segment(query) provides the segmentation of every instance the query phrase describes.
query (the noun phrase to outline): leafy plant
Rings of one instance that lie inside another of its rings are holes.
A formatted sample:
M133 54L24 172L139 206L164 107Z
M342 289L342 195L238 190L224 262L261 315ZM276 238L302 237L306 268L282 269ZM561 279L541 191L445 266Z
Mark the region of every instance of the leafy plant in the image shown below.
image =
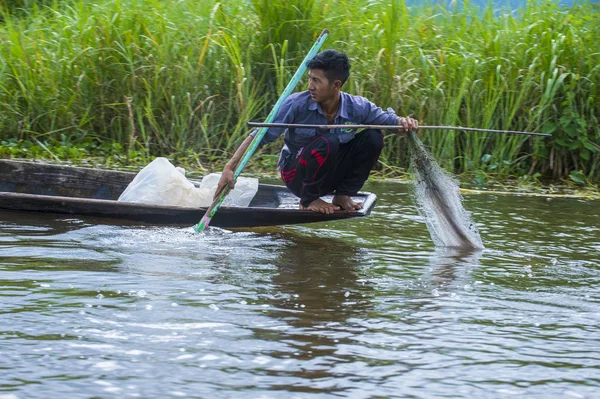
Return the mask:
M194 153L203 168L230 156L247 133L246 121L263 119L316 36L327 26L332 31L326 47L344 50L351 59L352 73L343 90L366 97L384 108L391 107L400 115L412 115L427 125L454 125L553 133L551 139L445 131L422 132L421 138L442 165L453 172L474 174L482 185L490 178L537 176L573 180L572 170L582 174L588 183L600 180L600 11L598 6L584 1L567 8L552 1L529 1L527 6L512 13L472 6L450 8L428 4L409 7L404 1L324 0L298 1L233 0L225 2L201 0L176 1L102 0L37 1L20 0L0 10L0 110L1 156L47 156L79 158L100 154L132 161L168 154L184 157ZM408 167L407 141L389 133L378 165L383 175L395 175ZM276 156L279 150L275 144L262 150L266 156Z

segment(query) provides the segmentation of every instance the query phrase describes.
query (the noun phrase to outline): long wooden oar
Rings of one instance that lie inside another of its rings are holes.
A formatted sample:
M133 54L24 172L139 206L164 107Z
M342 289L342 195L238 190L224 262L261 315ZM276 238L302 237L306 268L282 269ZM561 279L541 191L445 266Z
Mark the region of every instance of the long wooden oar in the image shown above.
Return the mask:
M302 62L276 103L266 119L264 123L271 123L276 116L282 103L292 92L306 70L308 61L314 57L326 39L329 33L328 29L324 29ZM232 189L227 185L219 194L208 209L203 217L200 221L194 228L196 232L202 232L209 224L228 194ZM263 127L257 133L236 168L233 178L235 182L248 162L251 157L255 152L258 146L268 129Z
M307 124L296 124L270 123L248 122L248 126L254 127L273 128L289 128L322 129L330 129L334 128L347 129L366 129L389 130L399 130L404 129L401 125L355 125L351 124L345 125L329 125ZM543 133L505 130L494 130L490 129L474 128L455 126L419 126L419 129L438 130L456 130L495 133L528 135L548 137L552 136L551 134Z

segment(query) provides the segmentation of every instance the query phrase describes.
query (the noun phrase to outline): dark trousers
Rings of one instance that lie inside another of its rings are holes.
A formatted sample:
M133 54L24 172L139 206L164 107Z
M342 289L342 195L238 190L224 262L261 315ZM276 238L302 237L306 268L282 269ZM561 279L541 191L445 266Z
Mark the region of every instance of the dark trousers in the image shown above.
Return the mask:
M354 195L361 189L377 161L383 147L383 136L380 130L367 130L357 134L350 142L340 143L336 135L332 133L327 133L316 137L314 141L304 147L299 154L293 154L286 160L280 174L286 185L300 200L301 206L307 206L313 201L325 195L334 193L338 195Z

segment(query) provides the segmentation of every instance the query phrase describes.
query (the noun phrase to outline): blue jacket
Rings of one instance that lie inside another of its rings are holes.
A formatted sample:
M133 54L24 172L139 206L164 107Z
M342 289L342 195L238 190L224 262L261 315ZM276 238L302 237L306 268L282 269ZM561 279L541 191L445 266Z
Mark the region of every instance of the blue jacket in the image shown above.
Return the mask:
M397 125L399 118L391 108L384 111L365 98L341 92L341 103L333 124L361 124L384 125ZM273 122L274 123L299 124L313 124L326 125L328 122L322 111L320 104L312 100L309 91L291 94L282 104ZM277 166L281 169L286 158L291 154L296 154L306 145L313 141L318 134L317 129L299 129L269 128L261 141L260 146L270 143L275 140L285 131L284 138L285 143ZM349 129L338 129L330 129L330 132L336 133L341 143L346 143L353 139L356 131ZM254 130L250 135L255 136L258 130Z

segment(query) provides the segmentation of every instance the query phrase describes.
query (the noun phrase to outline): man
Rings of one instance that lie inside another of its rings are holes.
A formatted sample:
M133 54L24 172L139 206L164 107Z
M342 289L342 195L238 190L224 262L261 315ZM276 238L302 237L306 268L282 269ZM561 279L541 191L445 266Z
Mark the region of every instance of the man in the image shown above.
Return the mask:
M291 129L269 128L259 145L264 145L275 140L285 131L284 144L277 167L285 184L300 200L300 209L330 214L341 209L348 211L362 209L362 204L352 201L351 196L356 194L362 187L376 163L383 146L383 136L380 130L366 130L359 132L348 129L332 129L324 130L295 128ZM309 90L291 95L282 103L273 123L300 124L342 124L401 125L405 135L408 130L418 128L418 122L410 117L398 117L391 108L386 112L363 97L350 95L341 91L341 87L349 77L350 64L346 55L334 50L327 50L320 53L308 62ZM217 194L226 184L233 188L233 176L235 168L258 131L253 131L240 146L225 167L217 188ZM335 194L330 204L319 197L330 194Z

